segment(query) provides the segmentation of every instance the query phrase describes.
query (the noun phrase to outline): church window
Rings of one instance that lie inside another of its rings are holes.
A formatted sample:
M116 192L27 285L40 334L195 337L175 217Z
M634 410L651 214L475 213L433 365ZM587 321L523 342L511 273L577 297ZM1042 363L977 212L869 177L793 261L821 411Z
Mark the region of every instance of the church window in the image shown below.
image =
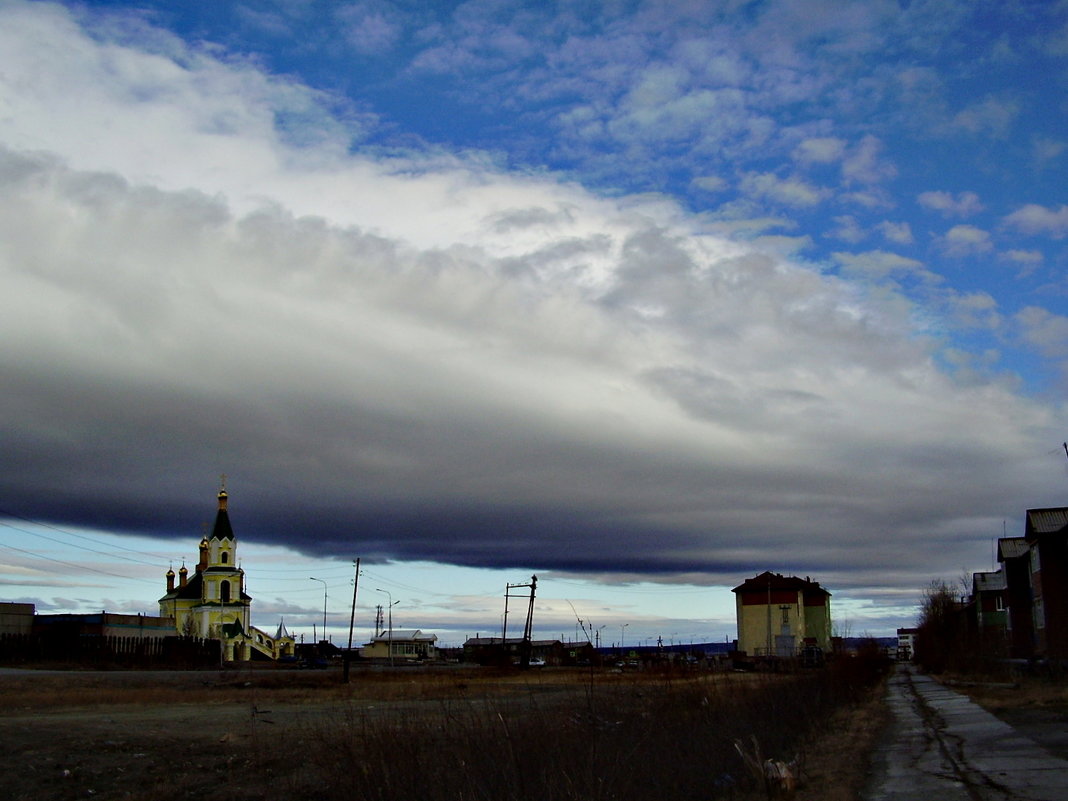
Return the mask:
M226 564L228 561L228 553L224 551L224 552L221 553L221 563Z
M221 599L223 603L230 601L230 581L223 581L221 584Z

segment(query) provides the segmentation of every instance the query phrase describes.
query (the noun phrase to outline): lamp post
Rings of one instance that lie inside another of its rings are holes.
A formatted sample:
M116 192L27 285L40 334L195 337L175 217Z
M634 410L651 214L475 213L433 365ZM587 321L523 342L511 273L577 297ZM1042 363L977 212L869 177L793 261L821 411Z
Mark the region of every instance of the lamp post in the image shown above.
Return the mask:
M625 623L621 625L621 629L620 648L621 653L623 652L624 640L624 632L625 628L629 626L629 623Z
M382 592L388 596L389 603L388 608L388 643L390 666L394 665L392 629L392 607L400 601L394 602L391 594L388 590L376 588L376 591Z
M324 584L324 596L323 619L323 641L326 641L327 637L326 630L327 632L327 584L325 580L320 579L313 577L308 577L313 580Z

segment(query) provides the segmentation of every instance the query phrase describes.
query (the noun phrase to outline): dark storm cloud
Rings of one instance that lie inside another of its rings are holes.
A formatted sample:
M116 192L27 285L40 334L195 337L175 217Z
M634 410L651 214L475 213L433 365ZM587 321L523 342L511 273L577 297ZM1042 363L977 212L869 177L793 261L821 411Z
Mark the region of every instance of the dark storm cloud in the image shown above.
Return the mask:
M239 536L319 555L661 577L695 573L727 584L763 565L908 583L939 559L958 561L993 524L1045 495L1058 479L1033 452L1056 423L1048 410L993 386L964 388L941 376L889 307L860 304L840 282L628 215L607 216L603 206L537 214L528 205L499 215L511 236L531 236L527 255L495 257L489 247L427 249L271 207L239 215L218 198L135 186L112 174L75 171L50 157L0 154L0 265L3 392L0 396L0 498L16 514L57 523L186 539L210 518L218 474L227 473Z

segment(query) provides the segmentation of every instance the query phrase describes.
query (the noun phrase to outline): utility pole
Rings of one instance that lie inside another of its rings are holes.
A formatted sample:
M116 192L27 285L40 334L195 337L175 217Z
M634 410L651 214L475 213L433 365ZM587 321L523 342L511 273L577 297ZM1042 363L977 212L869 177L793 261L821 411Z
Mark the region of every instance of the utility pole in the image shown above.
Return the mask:
M323 625L323 632L322 639L325 643L327 639L327 602L328 598L327 587L327 583L325 580L314 577L309 577L311 580L323 583L324 587Z
M351 610L348 646L343 665L343 683L349 683L351 654L356 604L357 603L358 583L360 572L360 559L358 556L354 563L355 567L355 575L353 583L353 597Z
M509 603L510 596L509 591L512 586L521 586L506 584L505 601L505 606L502 621L502 648L507 649L506 643L507 635L507 626Z
M536 575L532 575L530 585L530 594L527 615L525 625L521 659L521 664L523 668L529 668L531 652L532 622L537 581Z
M502 632L502 647L507 655L507 644L506 640L508 605L509 598L513 597L509 591L518 588L530 588L529 601L523 636L520 647L520 664L524 669L529 667L531 643L532 620L537 579L536 575L532 575L530 583L506 584L504 622Z
M392 607L401 601L394 602L390 591L376 587L376 591L381 592L387 595L389 601L388 608L388 638L389 660L391 668L394 664L393 645Z

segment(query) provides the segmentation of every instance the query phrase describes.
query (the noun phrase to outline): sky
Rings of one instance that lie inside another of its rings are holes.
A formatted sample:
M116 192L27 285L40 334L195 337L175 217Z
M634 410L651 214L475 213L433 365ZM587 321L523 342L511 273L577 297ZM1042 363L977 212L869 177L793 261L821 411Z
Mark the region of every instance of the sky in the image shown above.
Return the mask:
M810 577L829 589L840 633L885 635L913 622L924 586L991 567L992 542L1021 533L1026 508L1068 505L1068 181L1068 3L956 0L606 2L29 2L0 0L0 600L37 603L39 612L156 611L167 566L190 563L224 475L257 626L321 627L324 584L332 638L346 638L355 557L362 559L357 630L369 634L376 605L394 603L394 626L434 632L447 644L501 629L505 586L538 577L535 635L559 636L593 624L603 642L734 638L733 586L765 570Z

